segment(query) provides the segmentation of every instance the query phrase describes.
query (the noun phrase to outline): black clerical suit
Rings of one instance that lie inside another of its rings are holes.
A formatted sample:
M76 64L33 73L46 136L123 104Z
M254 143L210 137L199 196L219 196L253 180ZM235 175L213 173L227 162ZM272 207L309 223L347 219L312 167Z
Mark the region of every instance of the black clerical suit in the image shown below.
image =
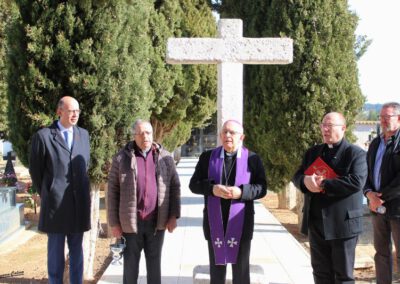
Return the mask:
M249 261L250 251L250 243L253 235L254 225L254 200L264 197L266 194L267 188L265 172L261 159L257 154L249 151L248 162L248 166L251 174L250 183L239 186L242 191L242 196L240 200L245 202L245 212L243 230L241 237L240 247L236 264L232 264L233 279L233 283L244 284L250 281ZM213 180L209 180L208 174L210 157L212 150L202 153L196 166L195 171L190 181L189 188L193 193L204 195L204 200L205 208L203 212L203 228L204 234L209 246L210 268L211 279L219 279L210 283L225 283L226 269L226 265L215 265L213 249L210 240L210 230L207 210L207 197L213 195L213 187L215 183ZM228 181L227 185L231 186L235 184L236 170L236 162L235 164L236 154L228 157L226 153L224 155L224 166L221 183L226 185L226 177ZM221 208L223 220L224 231L226 231L227 219L228 221L231 200L221 199Z
M303 218L301 232L309 235L312 267L315 283L354 283L353 270L354 266L355 252L358 236L362 232L363 198L362 191L367 175L367 167L365 153L362 149L343 140L335 145L320 144L310 148L305 154L302 164L293 178L293 182L304 194ZM335 172L339 177L331 179L325 179L322 183L323 193L313 193L308 190L304 183L305 172L317 157L321 157Z

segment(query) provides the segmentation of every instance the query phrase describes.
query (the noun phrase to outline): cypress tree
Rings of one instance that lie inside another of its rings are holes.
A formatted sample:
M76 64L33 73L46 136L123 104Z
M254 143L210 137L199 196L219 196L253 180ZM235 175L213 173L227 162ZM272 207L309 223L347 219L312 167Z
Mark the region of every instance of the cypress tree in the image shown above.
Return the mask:
M170 1L156 1L155 8L156 12L152 22L152 33L154 52L151 81L156 98L152 108L151 121L155 131L155 140L162 142L168 149L173 150L176 146L181 145L188 140L192 128L204 126L206 122L216 110L216 65L170 65L165 63L166 45L168 37L216 37L216 22L205 0L172 0Z
M10 1L0 0L0 132L7 133L8 129L8 120L7 116L8 102L6 94L7 87L6 80L6 64L5 60L6 52L6 26L9 21L11 17L12 7Z
M9 99L11 104L18 107L11 111L10 122L12 126L11 139L22 161L27 165L28 147L26 142L39 127L50 124L55 118L55 110L57 102L63 95L71 95L79 101L82 112L79 124L88 130L91 136L92 155L91 168L92 181L100 182L103 178L102 168L109 158L129 136L127 126L137 117L149 116L149 107L154 96L148 79L150 73L149 56L151 52L151 43L146 31L151 8L143 2L126 5L119 1L86 1L18 1L21 18L13 27L9 34L11 46L9 58Z
M10 48L7 58L8 78L8 98L12 107L9 112L10 136L13 146L24 165L28 164L30 138L39 128L50 124L56 117L55 112L56 104L62 96L69 95L78 99L82 111L78 125L88 129L91 139L91 165L89 173L92 184L92 204L98 207L98 196L99 186L106 176L111 157L130 137L129 129L135 118L150 118L154 124L156 137L160 140L170 134L169 149L189 138L191 126L201 125L215 110L216 83L215 66L184 66L165 64L165 51L166 41L169 36L205 36L215 34L215 23L205 1L135 1L73 0L69 1L39 0L17 0L18 16L12 23L8 32ZM92 246L96 237L98 217L96 207L92 212ZM86 277L91 278L91 260L84 262L90 266L86 272ZM92 260L94 248L89 253Z
M17 1L20 17L13 23L8 34L10 45L10 51L8 55L8 97L10 104L10 136L13 146L22 162L28 164L29 141L31 136L40 126L49 125L55 118L55 110L57 102L62 96L69 95L75 97L79 102L82 110L79 125L89 130L91 141L91 166L89 172L92 190L92 224L90 248L86 248L89 259L85 261L87 278L91 278L94 253L94 246L98 228L98 194L100 185L107 173L107 168L111 157L129 137L128 127L136 117L145 117L150 115L149 109L154 96L148 78L150 74L150 66L151 42L146 32L152 8L147 1L135 1L128 4L124 1L100 1L96 0L58 1L49 0L27 1Z
M331 111L343 112L347 119L347 123L351 126L364 101L358 84L355 45L356 41L355 34L357 17L349 11L346 0L285 1L273 0L256 0L252 1L240 0L224 0L221 5L217 5L221 13L221 17L240 18L244 21L244 35L248 37L291 37L294 41L294 61L291 65L245 66L244 122L247 135L246 144L261 155L265 164L271 189L278 191L289 182L306 149L312 145L321 142L321 134L318 126L324 114ZM352 136L349 130L348 136Z

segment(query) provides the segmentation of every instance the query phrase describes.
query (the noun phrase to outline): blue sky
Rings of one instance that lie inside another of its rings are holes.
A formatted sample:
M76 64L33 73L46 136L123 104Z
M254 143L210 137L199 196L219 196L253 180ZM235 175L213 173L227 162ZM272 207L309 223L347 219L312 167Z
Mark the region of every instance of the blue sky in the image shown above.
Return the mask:
M366 98L368 103L384 103L390 101L395 101L400 102L400 65L400 27L400 0L348 0L350 10L354 11L360 18L356 34L361 35L366 35L373 41L364 55L358 62L359 74L359 81L362 92Z
M365 54L358 62L359 74L359 80L363 95L367 96L367 102L372 103L382 103L390 101L396 101L400 102L400 74L399 70L400 66L400 34L399 30L400 24L400 0L348 0L350 9L356 12L360 19L356 33L366 35L373 41Z

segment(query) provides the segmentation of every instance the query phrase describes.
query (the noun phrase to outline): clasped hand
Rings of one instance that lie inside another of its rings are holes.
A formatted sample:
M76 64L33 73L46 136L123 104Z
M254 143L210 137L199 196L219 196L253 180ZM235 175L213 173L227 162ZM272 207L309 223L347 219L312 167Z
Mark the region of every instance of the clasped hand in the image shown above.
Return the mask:
M323 176L317 175L315 173L312 175L306 175L304 178L304 184L310 192L319 193L323 191L323 190L321 187L321 183L324 179L324 177Z
M381 199L382 193L378 192L369 191L366 195L369 201L369 207L371 211L376 212L377 212L376 209L381 206L382 206L384 202L385 201Z
M240 188L236 186L227 186L219 184L213 186L213 192L214 196L215 196L226 199L237 199L241 198L242 192Z

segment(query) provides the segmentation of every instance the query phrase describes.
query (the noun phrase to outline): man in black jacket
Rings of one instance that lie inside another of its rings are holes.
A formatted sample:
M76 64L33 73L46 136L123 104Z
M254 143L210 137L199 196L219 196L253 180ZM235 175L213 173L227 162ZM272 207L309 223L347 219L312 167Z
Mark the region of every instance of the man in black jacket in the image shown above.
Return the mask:
M309 236L310 244L311 261L315 283L336 283L355 283L353 273L356 246L358 237L362 230L362 189L365 183L367 172L365 153L362 149L347 142L344 138L346 123L344 116L336 112L332 112L325 115L320 126L324 143L311 147L305 154L302 164L293 178L294 183L304 194L303 222L301 232ZM324 160L318 164L326 163L336 176L326 177L324 171L318 168L309 172L317 158Z
M208 240L211 284L225 284L226 268L227 263L232 263L233 284L250 284L250 278L249 260L250 254L250 246L254 228L254 207L253 200L264 197L266 193L266 182L265 171L260 157L241 145L244 137L242 124L234 120L229 120L224 123L220 135L222 146L215 149L202 153L190 182L189 187L193 193L204 195L205 208L203 222L204 237Z
M383 105L380 114L380 121L382 134L374 139L371 143L367 154L368 172L368 177L367 182L364 188L364 193L368 199L369 203L369 207L372 212L372 216L374 235L374 245L376 253L374 258L376 270L377 284L381 284L392 283L392 275L393 269L391 237L393 238L397 256L397 263L399 267L400 255L399 249L400 249L400 179L400 137L399 133L400 123L400 103L391 102Z

